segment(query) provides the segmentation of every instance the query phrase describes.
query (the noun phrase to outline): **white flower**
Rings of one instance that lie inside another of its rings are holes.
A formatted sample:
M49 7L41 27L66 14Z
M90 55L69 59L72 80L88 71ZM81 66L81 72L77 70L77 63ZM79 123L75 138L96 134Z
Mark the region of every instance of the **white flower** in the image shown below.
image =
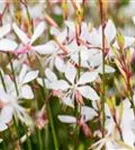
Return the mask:
M44 78L46 88L49 89L51 89L50 84L58 80L56 74L52 72L48 67L45 71L45 74L46 78ZM43 86L43 79L39 78L37 80L40 85Z
M39 71L30 71L29 67L27 65L23 65L21 70L19 76L16 76L17 87L19 92L19 98L31 99L35 98L34 97L31 87L28 84L28 83L37 78ZM4 78L8 92L9 93L15 96L17 96L16 93L16 91L14 81L12 81L10 77L7 75L5 75Z
M96 46L102 48L102 27L100 26L98 30L94 29L92 31L89 35L88 37L88 41L91 45ZM105 36L109 46L113 40L114 38L115 40L116 34L116 30L114 25L112 21L110 20L108 20L108 21L105 28Z
M8 124L12 119L13 115L17 115L17 116L20 120L24 122L29 120L26 120L29 118L25 111L25 109L18 104L19 100L18 102L18 98L12 95L5 92L4 91L4 90L0 88L0 104L1 108L0 117L0 131L6 130L8 128ZM26 124L28 123L27 121Z
M87 99L94 100L94 101L99 99L99 97L94 89L88 85L85 84L92 82L97 78L98 74L97 72L88 72L82 73L79 79L77 81L77 71L72 65L68 65L66 70L65 72L65 76L68 81L68 82L64 80L57 80L54 82L50 84L50 88L54 90L61 90L66 95L63 98L65 104L71 103L70 104L74 101L76 94L80 94L81 95L85 98ZM70 102L66 102L67 99Z
M87 65L86 62L88 60L90 53L90 52L86 46L84 45L78 45L76 42L76 40L73 40L71 43L66 46L69 51L68 58L69 56L71 60L75 63L79 65L79 62L81 66L85 67Z
M61 72L63 72L65 69L65 64L64 59L59 56L59 55L63 55L63 52L59 47L54 41L50 41L46 43L46 48L45 52L44 50L42 54L46 55L45 56L45 58L43 64L45 67L48 67L53 70L55 66L57 70ZM40 48L38 50L40 51ZM41 54L40 52L39 53Z
M7 25L2 25L4 26L0 27L0 51L13 51L17 48L18 44L16 42L6 38L4 38L11 30L11 25L9 24L5 24Z
M21 48L16 51L16 52L21 53L25 53L31 50L38 52L41 52L46 50L46 45L43 45L33 46L33 44L43 33L46 27L44 22L40 22L34 31L33 35L32 36L30 40L27 35L20 29L16 23L13 23L13 29L14 31L22 42L24 46L24 47Z

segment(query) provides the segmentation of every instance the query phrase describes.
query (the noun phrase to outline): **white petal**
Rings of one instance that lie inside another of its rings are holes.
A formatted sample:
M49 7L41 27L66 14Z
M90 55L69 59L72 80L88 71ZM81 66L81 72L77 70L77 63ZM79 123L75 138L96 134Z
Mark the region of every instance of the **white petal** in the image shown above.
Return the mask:
M30 42L32 44L37 38L41 36L44 31L46 26L45 23L46 22L41 22L36 28Z
M14 51L17 47L18 46L16 42L8 39L3 39L1 40L0 41L0 50L3 51Z
M81 111L81 115L85 116L85 121L91 120L96 116L98 115L94 109L90 107L84 106L82 106Z
M78 84L84 84L89 83L93 81L97 78L98 74L97 72L86 72L82 74L78 82Z
M5 123L1 122L0 123L0 132L1 132L7 129L8 127Z
M62 102L66 105L70 107L74 108L73 100L69 97L65 97L67 98L64 98Z
M21 83L24 79L26 75L27 71L28 73L29 67L26 65L24 63L20 72L19 79L19 83Z
M23 80L21 84L25 84L37 78L39 71L31 71L27 73Z
M0 38L4 37L6 34L10 32L11 28L12 27L8 24L5 25L1 27L0 28Z
M56 81L57 80L57 76L48 68L45 70L45 74L47 78L50 82Z
M135 41L135 38L126 36L124 37L125 41L124 48L126 48L133 45Z
M56 57L55 62L55 67L56 67L58 71L63 72L65 71L65 65L64 60L59 57Z
M74 66L70 65L68 65L66 71L65 72L65 76L69 82L73 84L75 82L75 78L77 74L77 72Z
M66 81L62 80L57 80L59 81L56 81L52 83L50 83L50 88L56 90L66 90L70 87L68 83Z
M33 99L34 97L31 87L29 85L25 85L21 87L21 92L20 97L27 99Z
M66 123L70 123L75 124L76 122L76 118L72 116L63 115L59 115L58 118L61 122Z
M88 60L89 55L89 51L85 46L81 46L80 49L80 53L81 61L85 61ZM79 56L79 53L78 54Z
M49 54L53 54L57 49L54 47L55 46L50 43L47 43L47 44L35 46L32 47L32 49L42 55Z
M112 40L116 37L116 29L114 23L113 24L112 20L109 20L107 23L106 27L105 28L105 35L109 43L113 41Z
M112 67L107 65L105 65L105 73L114 73L115 71L116 70ZM102 75L103 73L103 68L101 64L100 66L97 70L97 72L101 73Z
M81 26L81 31L80 38L84 40L87 40L88 36L89 33L87 24L83 22Z
M7 106L9 105L5 106L6 107L2 108L0 115L0 121L5 122L3 123L8 123L12 120L13 112L13 107L11 106Z
M13 23L13 29L19 38L23 43L24 44L28 44L28 43L30 40L24 32L18 27L16 23Z
M5 103L9 102L9 98L8 94L5 93L4 89L0 88L0 101L1 101Z
M94 89L88 86L83 86L81 87L76 88L78 89L78 90L81 94L81 95L87 99L93 100L94 101L99 99L99 97Z

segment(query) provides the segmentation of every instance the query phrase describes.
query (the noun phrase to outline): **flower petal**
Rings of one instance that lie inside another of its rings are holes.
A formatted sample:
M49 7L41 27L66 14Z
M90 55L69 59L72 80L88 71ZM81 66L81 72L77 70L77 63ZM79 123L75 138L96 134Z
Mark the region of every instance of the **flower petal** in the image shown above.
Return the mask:
M63 72L64 72L66 67L65 66L64 60L59 57L56 57L55 62L55 67L56 67L58 71Z
M87 99L93 100L94 101L99 99L99 97L94 89L88 86L81 86L83 87L79 87L77 88L81 95Z
M64 80L60 80L56 81L52 83L51 82L49 87L52 89L57 90L66 90L70 87L68 83Z
M14 51L17 47L18 46L16 42L8 39L4 39L0 40L0 50L3 51L7 51L5 52L10 51Z
M58 115L58 118L61 122L66 123L70 123L75 124L76 122L76 118L72 116L62 115Z
M105 73L114 73L115 71L116 70L112 67L107 65L105 65ZM100 66L97 70L97 72L101 73L102 75L103 73L103 68L101 64Z
M48 68L45 70L45 74L47 78L50 82L56 81L57 80L57 76Z
M16 23L13 23L13 29L19 38L23 43L24 44L28 44L28 43L30 40L24 32L18 27Z
M108 20L107 24L105 28L105 35L109 43L113 41L112 40L116 37L116 29L114 23L113 24L112 20Z
M85 120L86 122L93 119L94 117L98 115L94 109L90 107L86 106L82 106L81 111L81 115L85 116Z
M47 44L35 46L32 46L32 49L38 53L42 55L49 54L53 54L56 50L54 46L54 45L47 43Z
M21 84L25 84L37 78L39 71L31 71L27 73L23 80Z
M78 84L85 84L93 81L97 78L98 74L97 72L86 72L82 74L78 82Z
M73 84L75 81L74 81L77 74L77 72L74 66L70 65L69 64L65 72L65 76L69 82Z
M25 85L21 87L21 90L20 97L27 99L33 99L34 97L31 87L29 85Z
M45 23L46 22L41 22L36 28L32 37L30 43L31 44L39 37L41 36L45 29L46 28Z
M6 34L10 32L11 28L10 24L5 24L7 25L2 25L4 26L0 27L0 38L4 37Z

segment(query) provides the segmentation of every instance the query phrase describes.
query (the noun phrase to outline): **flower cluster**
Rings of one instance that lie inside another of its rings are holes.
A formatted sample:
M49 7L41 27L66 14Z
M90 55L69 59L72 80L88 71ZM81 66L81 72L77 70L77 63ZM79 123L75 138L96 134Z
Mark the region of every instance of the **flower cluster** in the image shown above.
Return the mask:
M44 17L42 10L48 3L40 3L31 8L25 1L21 1L18 7L22 7L22 20L14 19L15 11L12 3L8 2L3 3L2 17L0 19L1 23L0 30L0 113L0 132L4 133L12 128L16 122L22 124L30 130L30 135L26 134L27 138L34 133L34 128L43 129L49 124L51 128L56 150L58 148L56 135L52 115L50 102L51 104L57 96L59 106L65 109L57 114L57 121L61 124L70 124L73 132L77 137L81 130L84 136L93 142L89 147L93 149L101 150L104 146L107 149L135 149L135 117L134 78L132 65L134 62L134 37L125 36L118 32L115 25L111 19L106 19L98 28L88 24L88 22L82 19L82 10L81 5L86 2L81 1L77 2L73 0L70 4L73 8L79 12L76 21L67 19L66 7L68 3L60 1L49 2L52 6L58 3L62 3L62 10L59 8L55 8L54 14L63 14L64 19L63 26L59 27L52 17L46 14ZM38 10L39 15L33 13ZM135 23L135 16L132 21ZM5 13L6 9L10 11ZM111 80L111 86L108 80ZM71 11L69 16L73 14Z

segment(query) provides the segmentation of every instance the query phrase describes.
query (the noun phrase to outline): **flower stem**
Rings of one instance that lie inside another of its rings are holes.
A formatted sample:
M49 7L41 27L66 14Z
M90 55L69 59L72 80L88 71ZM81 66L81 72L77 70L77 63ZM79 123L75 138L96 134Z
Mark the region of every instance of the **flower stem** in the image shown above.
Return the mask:
M102 124L103 128L104 129L105 127L105 34L104 36L105 28L105 24L104 26L105 22L105 14L104 5L103 7L104 3L103 0L99 0L100 10L100 14L102 26L102 64L103 62L102 67L103 72L102 81L103 82L102 86L103 84L102 89L102 108L103 120ZM103 129L103 136L104 138L104 131Z
M49 122L52 132L53 139L55 148L55 150L59 150L59 146L57 138L55 129L53 119L51 108L49 102L49 100L51 96L51 94L49 94L46 98L45 102L46 104L47 112L49 120ZM46 90L44 78L42 75L42 81L44 90L43 91L43 96L45 97L46 96L48 92ZM43 76L43 70L44 70L38 57L37 57L39 68L39 69Z
M8 60L9 58L10 65L12 72L14 80L14 83L16 91L17 97L19 94L19 90L18 90L16 78L14 69L13 64L11 58L11 56L8 52L7 56L8 54Z

